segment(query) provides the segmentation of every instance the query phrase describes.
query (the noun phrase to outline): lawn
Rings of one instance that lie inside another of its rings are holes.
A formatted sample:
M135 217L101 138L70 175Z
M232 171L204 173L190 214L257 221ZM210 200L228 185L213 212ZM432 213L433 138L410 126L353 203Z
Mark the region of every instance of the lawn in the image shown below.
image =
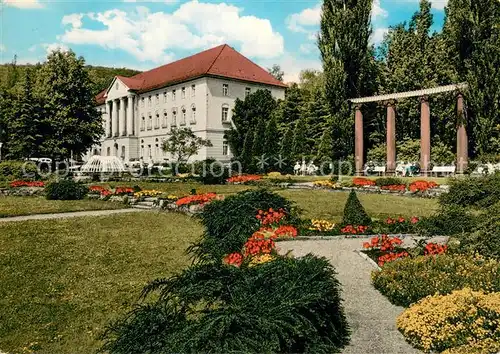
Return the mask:
M120 203L108 202L96 200L89 200L89 199L73 201L68 201L48 200L43 197L31 197L9 196L2 196L0 199L0 218L5 217L38 214L58 213L80 211L95 210L118 209L127 208L124 204Z
M383 194L371 194L357 193L358 197L368 214L373 218L383 219L389 217L401 216L405 217L418 216L428 216L438 209L437 199L411 198L407 197ZM311 190L282 190L277 192L290 200L294 200L303 211L303 217L307 218L324 219L336 222L340 222L342 218L343 209L349 193L343 191L339 192L335 191Z
M0 351L15 352L60 353L93 353L101 344L97 338L109 321L126 312L137 299L143 286L152 279L168 276L186 266L189 261L184 252L187 246L202 233L201 226L192 218L176 213L152 213L58 220L5 223L0 224Z
M93 185L100 185L114 188L118 186L125 187L131 187L138 186L144 190L157 190L169 194L180 196L184 196L190 194L193 189L198 193L214 192L219 194L223 194L227 195L237 193L244 190L255 188L254 186L240 185L205 185L194 182L175 182L177 183L167 182L163 183L159 182L110 182L106 183L90 184Z

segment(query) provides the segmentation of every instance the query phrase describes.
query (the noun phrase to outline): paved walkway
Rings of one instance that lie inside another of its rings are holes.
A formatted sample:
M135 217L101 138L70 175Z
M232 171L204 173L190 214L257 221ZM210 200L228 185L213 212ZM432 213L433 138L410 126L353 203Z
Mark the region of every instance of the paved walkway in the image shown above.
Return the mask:
M371 271L375 269L374 265L359 255L356 251L361 249L362 242L367 240L353 239L334 239L330 240L290 241L278 243L282 253L293 249L293 255L302 256L310 253L327 258L335 267L338 273L338 279L342 283L344 306L348 322L351 328L351 342L342 353L349 354L364 354L368 353L385 354L421 353L405 342L403 337L396 328L395 322L398 315L402 312L403 308L394 306L371 285Z
M21 216L10 217L0 218L0 222L26 221L31 220L41 220L56 219L77 217L94 216L104 216L116 214L141 212L148 211L147 209L141 209L129 208L127 209L105 210L86 211L72 212L57 213L49 214L40 214Z

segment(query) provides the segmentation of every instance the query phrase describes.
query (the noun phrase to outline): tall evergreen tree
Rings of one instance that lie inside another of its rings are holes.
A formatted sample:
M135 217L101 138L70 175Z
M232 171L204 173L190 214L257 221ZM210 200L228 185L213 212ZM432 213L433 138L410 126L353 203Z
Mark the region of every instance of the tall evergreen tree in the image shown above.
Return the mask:
M265 135L264 152L265 155L268 159L270 169L274 168L275 159L279 157L279 142L280 140L276 121L276 117L272 117L269 121L266 127Z
M242 150L239 159L242 165L243 171L247 172L251 172L253 164L253 153L252 148L253 150L254 136L254 131L250 128L249 128L246 133Z
M316 159L321 162L332 160L333 152L333 143L332 138L331 127L326 127L321 137L320 141L318 145L317 155Z
M283 105L283 115L282 120L280 123L285 126L291 123L295 122L301 118L303 111L303 98L302 91L296 83L293 83L286 91L285 99Z
M375 77L373 71L373 52L369 46L369 40L371 33L370 17L372 6L372 0L323 0L320 28L318 43L322 60L325 79L325 94L328 101L334 130L333 134L337 145L336 150L346 157L353 152L353 116L350 111L347 99L373 94L375 87Z
M295 159L300 159L304 158L305 152L307 151L306 128L307 127L305 118L300 118L297 122L295 126L293 138L292 153L292 157Z
M256 165L260 172L263 172L265 166L263 166L263 162L257 163L266 157L264 155L265 151L265 147L264 145L266 141L265 133L266 131L266 125L264 119L259 119L255 128L253 144L252 150L252 154L255 160Z
M295 163L293 153L293 139L294 135L293 133L293 129L289 126L286 130L281 141L280 148L280 155L286 165L282 170L284 170L283 172L291 173L292 170Z

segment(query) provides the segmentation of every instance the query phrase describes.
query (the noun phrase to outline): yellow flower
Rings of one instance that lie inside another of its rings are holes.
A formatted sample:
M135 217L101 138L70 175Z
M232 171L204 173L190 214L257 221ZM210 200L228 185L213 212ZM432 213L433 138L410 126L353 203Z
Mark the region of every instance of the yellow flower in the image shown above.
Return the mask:
M249 264L249 266L253 266L266 263L271 261L274 260L275 257L269 254L260 254L262 255L253 256Z

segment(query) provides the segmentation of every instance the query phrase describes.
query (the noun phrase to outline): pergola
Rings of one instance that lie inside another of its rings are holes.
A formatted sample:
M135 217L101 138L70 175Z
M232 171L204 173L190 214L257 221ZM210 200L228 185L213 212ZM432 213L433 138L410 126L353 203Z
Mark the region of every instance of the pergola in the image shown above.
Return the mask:
M457 169L458 173L462 173L467 169L468 159L468 140L465 122L464 109L464 103L462 91L467 87L467 83L463 83L420 90L375 96L352 99L349 101L355 104L355 160L356 174L360 176L363 172L364 158L363 123L362 105L366 103L377 102L383 102L387 108L386 140L387 152L386 173L393 174L396 168L396 104L397 100L414 97L420 97L421 107L421 155L420 164L422 173L426 176L429 171L429 167L431 155L431 140L429 96L436 94L448 92L457 92Z

